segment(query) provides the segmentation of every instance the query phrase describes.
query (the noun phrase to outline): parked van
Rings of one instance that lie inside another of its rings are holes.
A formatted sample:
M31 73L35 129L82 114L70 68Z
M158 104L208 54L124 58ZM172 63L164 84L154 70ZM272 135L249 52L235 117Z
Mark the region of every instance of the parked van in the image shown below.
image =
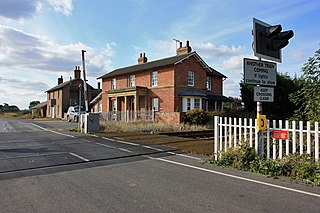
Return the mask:
M85 113L84 108L85 107L81 106L81 110L80 113L79 112L79 106L70 106L68 109L67 114L67 118L68 122L75 121L73 122L78 122L79 116L79 114L80 114L84 114Z

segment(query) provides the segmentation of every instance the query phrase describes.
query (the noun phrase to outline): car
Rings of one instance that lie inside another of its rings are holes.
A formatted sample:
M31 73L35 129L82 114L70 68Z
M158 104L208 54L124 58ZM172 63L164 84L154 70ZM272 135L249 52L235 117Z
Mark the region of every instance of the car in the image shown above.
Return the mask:
M78 122L79 116L79 114L80 114L84 114L85 113L84 108L85 107L81 106L81 110L80 113L79 112L79 106L70 106L68 109L67 114L67 118L68 122L75 121L73 122Z

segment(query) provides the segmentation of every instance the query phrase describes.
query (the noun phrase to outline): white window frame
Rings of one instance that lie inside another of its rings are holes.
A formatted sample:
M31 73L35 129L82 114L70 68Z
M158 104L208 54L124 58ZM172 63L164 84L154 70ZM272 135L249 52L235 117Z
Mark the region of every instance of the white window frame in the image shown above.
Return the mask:
M130 78L130 87L134 87L135 85L135 75L131 75Z
M199 98L195 97L194 100L194 109L201 109L201 98Z
M182 112L187 112L189 110L198 109L202 109L202 102L203 98L198 96L185 96L187 97L183 97L182 102ZM199 103L198 101L199 99Z
M152 87L157 86L158 86L158 72L156 71L152 72L151 73L151 85Z
M209 76L207 76L206 79L206 86L207 90L212 90L212 78Z
M152 98L152 110L154 110L156 112L160 111L159 110L159 98Z
M186 111L191 110L191 98L189 97L187 98Z
M98 104L98 112L102 112L102 103L100 101Z
M194 86L194 78L195 74L194 71L188 71L188 86Z
M116 78L112 79L111 85L111 89L114 89L112 90L116 89L116 79L114 79Z

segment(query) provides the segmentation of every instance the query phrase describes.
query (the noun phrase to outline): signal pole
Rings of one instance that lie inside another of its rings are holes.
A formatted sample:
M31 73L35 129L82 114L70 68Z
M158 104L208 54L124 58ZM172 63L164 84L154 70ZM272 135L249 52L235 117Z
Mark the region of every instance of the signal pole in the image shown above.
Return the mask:
M88 112L89 112L88 101L87 86L86 80L85 65L85 59L84 54L86 51L87 50L82 50L82 54L83 70L84 86L84 95L85 107L85 111Z

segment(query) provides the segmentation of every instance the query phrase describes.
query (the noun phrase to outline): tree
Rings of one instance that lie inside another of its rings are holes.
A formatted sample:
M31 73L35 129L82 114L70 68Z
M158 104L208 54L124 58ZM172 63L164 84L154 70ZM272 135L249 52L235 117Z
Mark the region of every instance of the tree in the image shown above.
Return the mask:
M263 113L267 115L268 119L287 119L291 117L296 109L296 105L289 99L289 95L297 91L299 87L297 78L292 78L286 74L277 74L277 85L274 89L274 102L264 102L262 107ZM254 86L241 83L240 86L242 100L244 104L245 111L249 112L254 113L256 109L256 102L253 101L253 95Z
M299 120L306 121L320 121L320 48L315 52L314 56L309 58L307 62L303 65L302 70L302 74L301 78L299 82L300 89L296 92L290 96L290 101L291 100L299 107L294 113L294 118Z
M39 101L31 101L29 104L29 108L31 111L32 107L33 107L39 104L41 102Z

